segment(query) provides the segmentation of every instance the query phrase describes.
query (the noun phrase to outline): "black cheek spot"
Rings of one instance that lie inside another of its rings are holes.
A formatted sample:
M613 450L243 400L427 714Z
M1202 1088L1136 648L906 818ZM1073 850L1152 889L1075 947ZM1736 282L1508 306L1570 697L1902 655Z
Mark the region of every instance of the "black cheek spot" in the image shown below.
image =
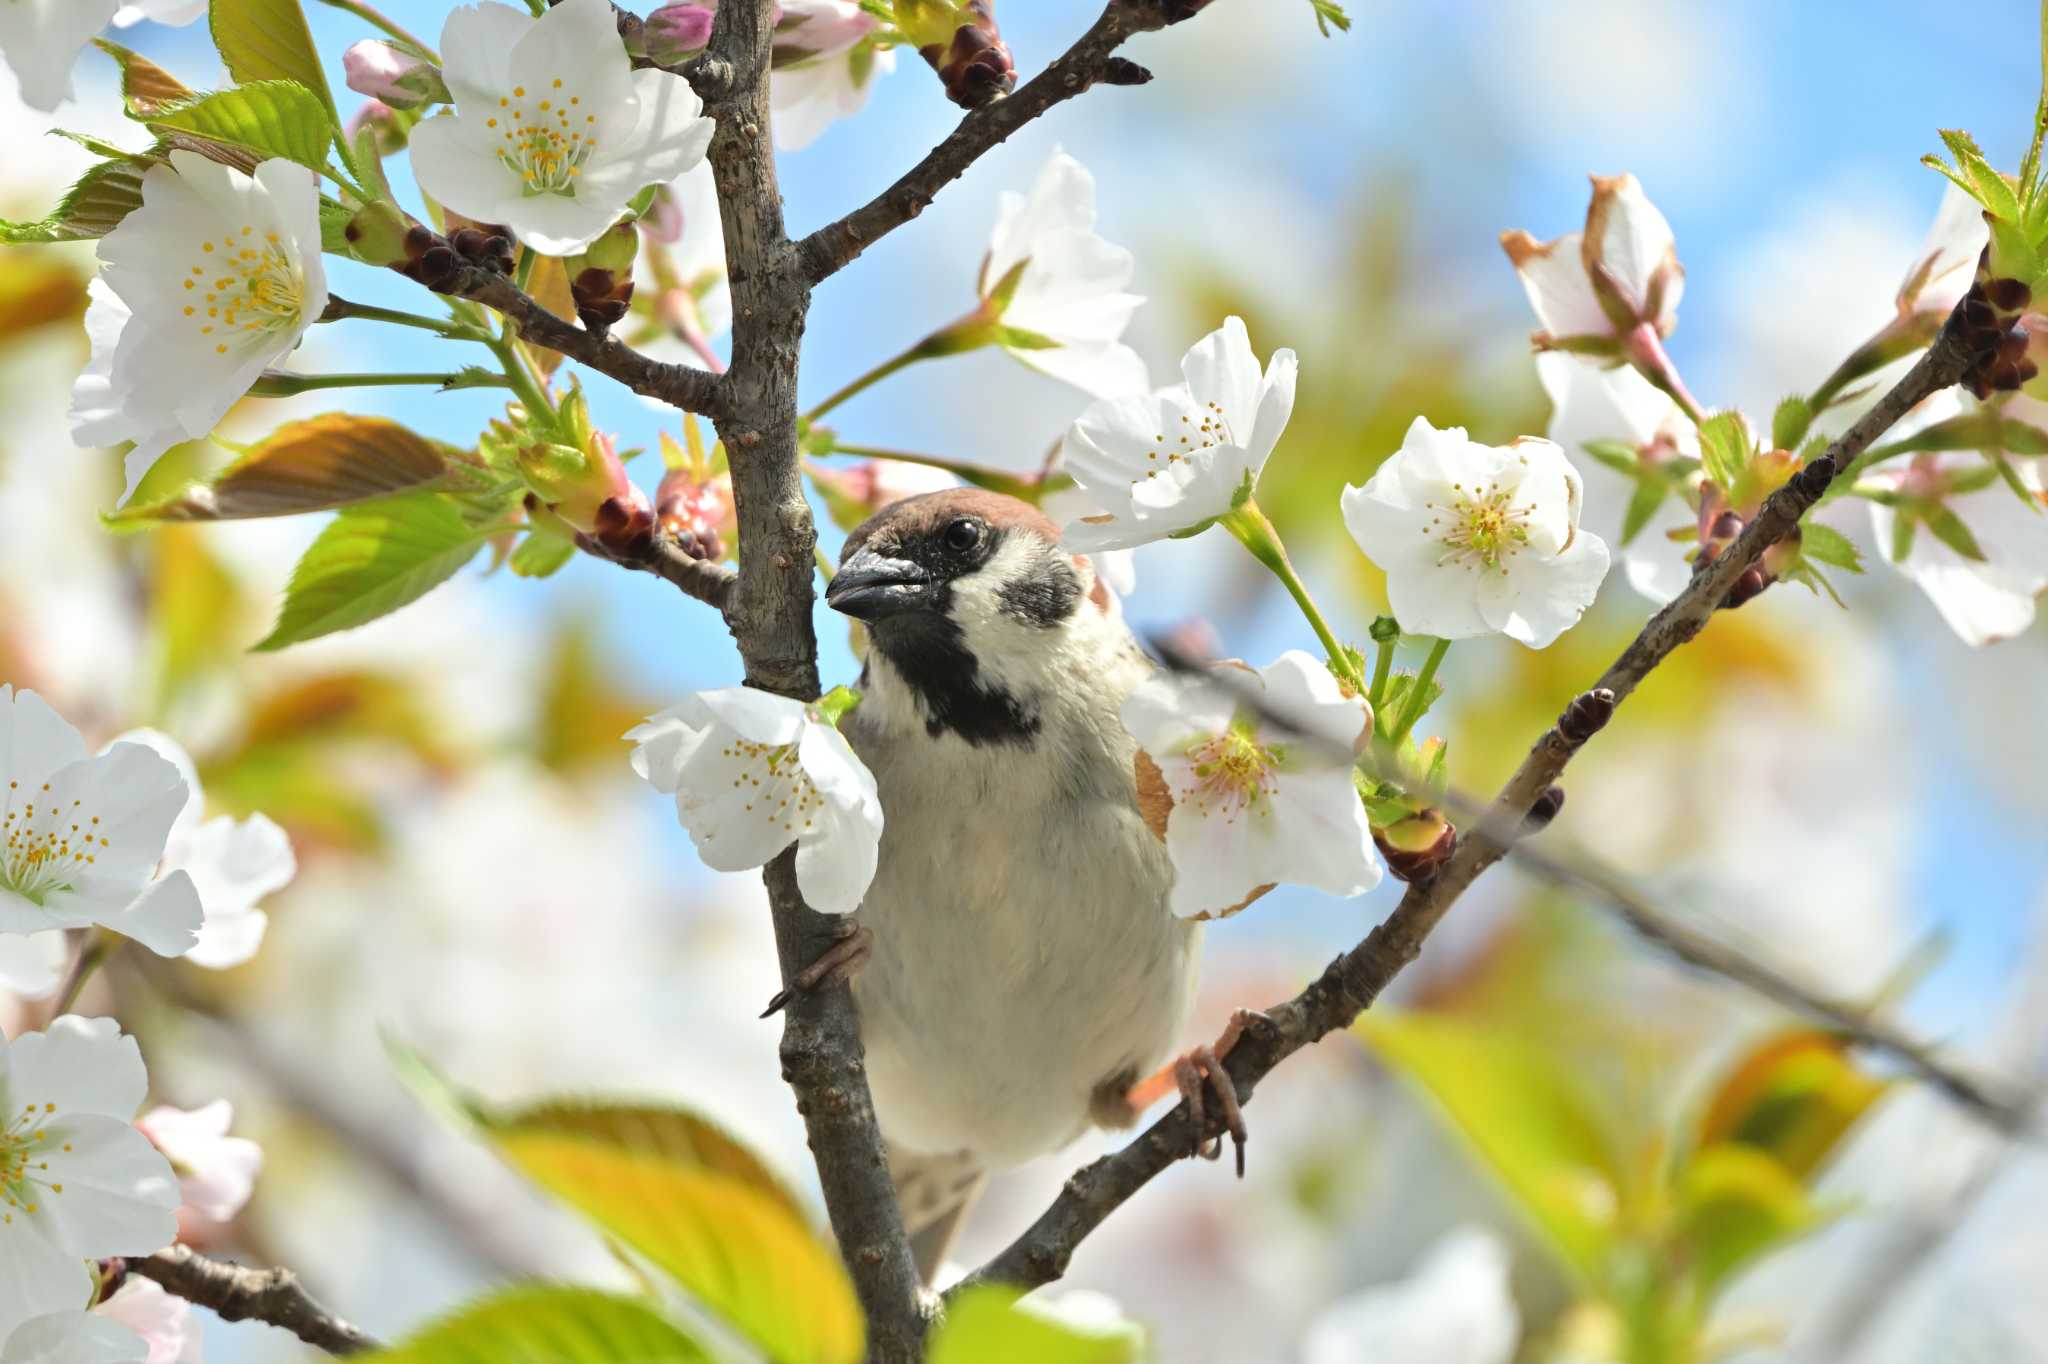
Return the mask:
M1035 564L1027 574L1003 585L999 592L999 605L1003 614L1032 625L1050 628L1068 619L1074 614L1082 595L1081 581L1070 565L1057 558L1047 558Z
M925 713L927 731L934 737L951 732L973 746L1005 744L1028 746L1040 728L1040 718L1007 690L982 683L975 658L966 647L959 627L945 615L947 602L935 602L936 610L877 621L871 637L876 648L885 656L919 698Z

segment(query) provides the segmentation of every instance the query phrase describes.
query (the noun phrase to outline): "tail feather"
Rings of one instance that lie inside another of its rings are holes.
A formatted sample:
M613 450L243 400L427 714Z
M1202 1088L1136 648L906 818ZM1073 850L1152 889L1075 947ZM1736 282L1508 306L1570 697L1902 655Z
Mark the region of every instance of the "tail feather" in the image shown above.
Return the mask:
M935 1156L893 1151L889 1155L890 1171L918 1270L926 1286L931 1285L946 1252L971 1206L986 1183L986 1175L966 1152Z

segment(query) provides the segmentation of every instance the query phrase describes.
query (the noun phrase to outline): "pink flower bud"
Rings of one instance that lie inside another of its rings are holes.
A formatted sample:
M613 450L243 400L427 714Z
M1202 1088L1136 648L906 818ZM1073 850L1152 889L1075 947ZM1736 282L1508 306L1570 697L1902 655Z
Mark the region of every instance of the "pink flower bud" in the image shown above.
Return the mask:
M343 57L346 82L350 89L380 101L394 109L413 109L429 103L449 103L450 96L439 69L423 59L382 40L363 40L347 49Z
M682 205L670 186L664 185L657 188L648 209L638 220L640 231L647 241L656 245L673 245L682 240L687 225Z
M405 149L408 144L410 129L407 121L391 107L376 99L365 102L349 119L343 132L350 147L355 146L360 135L366 128L374 134L376 153L381 157L388 157Z
M670 469L657 489L656 512L662 528L696 558L723 559L730 535L737 523L730 475L720 473L700 483L687 468Z
M876 28L876 19L851 0L789 0L780 6L773 42L773 65L781 67L816 58L829 58L845 54Z
M662 6L647 17L642 30L644 48L649 58L661 64L674 64L700 52L708 43L715 16L713 7L706 4L681 3Z

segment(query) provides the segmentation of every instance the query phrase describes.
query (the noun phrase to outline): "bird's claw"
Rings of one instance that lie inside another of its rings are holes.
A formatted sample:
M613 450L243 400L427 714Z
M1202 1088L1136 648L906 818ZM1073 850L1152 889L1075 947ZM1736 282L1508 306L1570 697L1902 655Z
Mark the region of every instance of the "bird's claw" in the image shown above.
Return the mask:
M773 996L760 1016L765 1019L782 1010L796 994L814 992L851 980L872 952L873 934L866 926L847 919L841 925L839 939L807 967L798 973L788 985Z
M1221 1158L1221 1136L1226 1132L1234 1143L1236 1174L1241 1180L1245 1171L1245 1149L1248 1133L1235 1083L1222 1062L1250 1023L1263 1017L1254 1011L1238 1009L1214 1044L1195 1047L1174 1061L1170 1067L1176 1088L1187 1106L1196 1135L1194 1153L1209 1161ZM1208 1094L1213 1091L1221 1131L1215 1137L1209 1137Z

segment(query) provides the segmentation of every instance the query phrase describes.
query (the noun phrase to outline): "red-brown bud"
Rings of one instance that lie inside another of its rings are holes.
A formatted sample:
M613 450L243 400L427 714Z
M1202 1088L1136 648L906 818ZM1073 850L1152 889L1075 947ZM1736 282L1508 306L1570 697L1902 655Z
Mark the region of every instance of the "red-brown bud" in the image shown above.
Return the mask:
M965 108L978 108L1010 92L1016 85L1016 73L1011 52L1001 36L993 11L993 0L967 0L960 8L973 19L959 26L946 44L931 44L920 49L921 54L938 73L949 99Z
M1372 829L1374 841L1386 863L1389 873L1400 880L1412 882L1427 879L1452 856L1456 846L1456 828L1435 810L1423 810L1384 829Z

